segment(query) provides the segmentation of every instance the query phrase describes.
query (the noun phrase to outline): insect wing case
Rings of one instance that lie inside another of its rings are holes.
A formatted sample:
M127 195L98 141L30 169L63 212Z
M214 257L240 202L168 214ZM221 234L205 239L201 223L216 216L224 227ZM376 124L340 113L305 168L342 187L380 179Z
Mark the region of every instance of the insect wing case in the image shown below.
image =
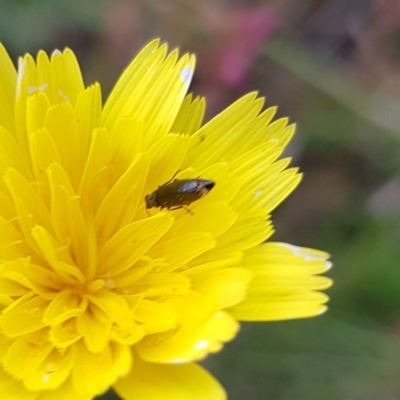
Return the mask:
M174 180L174 181L161 186L155 191L157 206L163 208L184 207L182 206L188 205L204 196L206 194L214 187L215 183L209 180L193 179L189 179L185 180Z

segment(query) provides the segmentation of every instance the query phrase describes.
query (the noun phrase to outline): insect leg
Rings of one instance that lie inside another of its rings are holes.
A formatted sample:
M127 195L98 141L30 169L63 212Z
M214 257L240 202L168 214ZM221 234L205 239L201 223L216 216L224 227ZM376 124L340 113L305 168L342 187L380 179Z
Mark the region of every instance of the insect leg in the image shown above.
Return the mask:
M180 171L181 170L179 170L175 172L171 179L160 186L159 185L159 189L161 187L163 187L174 181L175 178Z

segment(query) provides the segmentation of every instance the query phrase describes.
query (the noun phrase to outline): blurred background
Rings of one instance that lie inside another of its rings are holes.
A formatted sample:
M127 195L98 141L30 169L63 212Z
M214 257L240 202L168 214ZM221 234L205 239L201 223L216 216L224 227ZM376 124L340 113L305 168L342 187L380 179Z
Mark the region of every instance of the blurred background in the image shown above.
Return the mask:
M207 97L209 119L247 91L256 90L266 97L269 105L279 105L279 116L288 116L298 124L297 135L287 152L305 174L301 187L273 214L277 232L273 239L326 250L332 254L335 267L330 273L336 284L329 292L331 299L329 312L319 318L275 323L245 324L238 338L218 354L207 359L205 364L227 388L231 400L362 400L400 400L400 18L400 0L167 0L163 1L151 0L0 0L0 38L15 61L22 53L70 47L77 53L87 84L100 80L105 98L116 79L135 53L151 38L160 37L171 45L198 54L198 65L191 91ZM117 399L110 392L101 399Z

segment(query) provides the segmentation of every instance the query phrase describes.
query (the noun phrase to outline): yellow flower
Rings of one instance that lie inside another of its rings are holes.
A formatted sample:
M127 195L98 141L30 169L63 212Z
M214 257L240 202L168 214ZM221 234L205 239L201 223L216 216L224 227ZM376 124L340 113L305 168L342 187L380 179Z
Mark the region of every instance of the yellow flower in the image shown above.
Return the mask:
M225 392L215 380L195 362L220 349L237 334L240 321L266 321L315 316L325 311L327 296L318 291L330 287L330 279L318 276L331 266L324 252L273 242L264 243L274 233L269 214L298 184L301 177L296 168L288 168L289 158L277 160L295 130L285 118L272 122L276 108L272 107L261 112L264 100L253 93L243 97L207 124L201 126L205 105L205 100L186 95L195 64L193 55L178 56L177 50L167 55L167 47L154 40L144 48L123 74L103 108L99 83L85 88L73 51L55 52L50 57L39 51L36 61L29 55L21 58L16 72L4 48L0 46L0 341L1 345L0 392L6 400L74 400L91 399L112 387L125 400L219 400L225 398ZM180 198L176 186L168 183L175 174L178 180L208 179L216 185L200 199L200 193L187 191ZM194 194L188 207L146 208L145 198L166 182L168 204L182 204Z

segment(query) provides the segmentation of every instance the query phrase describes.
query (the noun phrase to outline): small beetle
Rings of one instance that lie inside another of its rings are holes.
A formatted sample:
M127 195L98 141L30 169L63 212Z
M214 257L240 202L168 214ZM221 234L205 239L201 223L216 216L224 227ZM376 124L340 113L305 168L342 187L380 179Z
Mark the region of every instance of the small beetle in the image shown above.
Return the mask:
M166 182L153 192L145 196L146 208L148 209L156 207L171 209L178 209L186 206L206 195L215 185L215 181L200 179L177 179Z

